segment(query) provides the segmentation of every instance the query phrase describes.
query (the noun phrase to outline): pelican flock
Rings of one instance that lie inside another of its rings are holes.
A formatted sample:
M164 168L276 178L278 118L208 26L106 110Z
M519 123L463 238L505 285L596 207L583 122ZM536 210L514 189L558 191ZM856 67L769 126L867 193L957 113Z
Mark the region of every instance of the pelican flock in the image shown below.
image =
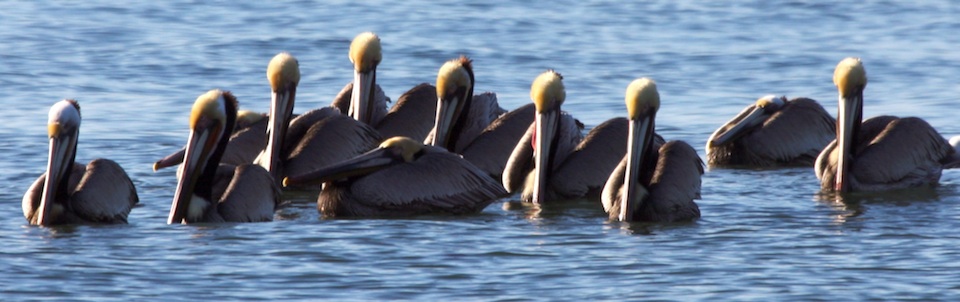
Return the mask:
M474 61L464 55L440 64L435 83L421 83L400 96L388 111L389 99L377 83L377 69L383 55L379 36L365 31L351 41L348 56L354 67L353 80L342 89L330 106L295 114L294 107L301 78L299 61L290 53L280 52L268 62L266 76L272 92L268 114L240 110L237 98L227 91L214 89L197 97L189 114L189 134L184 148L153 163L154 170L179 165L167 223L270 222L283 202L282 187L317 194L317 208L322 217L395 217L443 214L451 215L476 214L501 198L516 198L542 207L565 201L595 203L613 221L661 223L691 221L702 215L696 200L700 198L704 162L693 147L684 141L665 141L656 131L656 116L662 102L655 81L645 77L630 82L625 93L626 117L612 118L583 132L586 126L561 109L568 95L561 75L553 70L540 73L529 86L531 102L509 111L501 107L494 92L475 93ZM713 167L775 168L812 166L823 192L877 191L937 185L943 169L960 167L959 138L947 141L922 118L883 116L863 120L864 90L868 79L860 58L846 58L837 65L832 78L840 96L836 120L813 99L768 95L762 97L713 132L705 143L707 164ZM46 171L29 187L22 200L23 215L31 225L124 223L139 199L132 180L116 162L98 158L85 165L75 162L81 114L76 100L62 100L51 107L47 120L49 144Z

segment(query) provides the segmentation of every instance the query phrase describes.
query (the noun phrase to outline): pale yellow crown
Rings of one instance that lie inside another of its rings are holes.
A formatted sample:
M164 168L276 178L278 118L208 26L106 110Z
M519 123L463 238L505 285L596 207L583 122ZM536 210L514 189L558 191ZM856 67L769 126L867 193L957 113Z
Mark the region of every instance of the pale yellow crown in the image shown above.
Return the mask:
M462 57L448 61L441 67L438 73L436 84L437 96L441 98L460 87L465 87L471 85L469 72L467 69L471 61L467 58L462 56Z
M851 94L862 92L862 91L867 83L867 78L865 70L860 59L853 57L848 57L839 62L835 70L833 79L841 96L848 96Z
M364 32L355 37L350 45L349 58L354 65L357 72L367 72L376 68L382 58L380 40L378 36L371 32Z
M649 112L655 112L659 109L660 103L660 99L656 84L652 79L646 78L640 78L631 82L627 87L625 101L629 119L637 119L642 115Z
M423 144L412 139L408 137L401 136L398 136L387 139L380 144L379 148L384 149L398 149L403 158L405 162L409 162L413 161L414 155L422 150Z
M299 64L295 57L286 52L281 52L272 58L268 66L267 73L267 77L270 83L272 90L276 91L287 83L293 83L294 85L298 85L300 78Z
M562 82L563 76L553 70L549 70L539 75L533 82L530 94L538 112L543 112L561 106L565 99L565 89Z
M223 96L224 92L218 89L213 89L199 96L192 107L190 119L190 128L195 129L197 122L203 117L208 117L221 122L221 123L225 123L226 119L226 114L223 102Z

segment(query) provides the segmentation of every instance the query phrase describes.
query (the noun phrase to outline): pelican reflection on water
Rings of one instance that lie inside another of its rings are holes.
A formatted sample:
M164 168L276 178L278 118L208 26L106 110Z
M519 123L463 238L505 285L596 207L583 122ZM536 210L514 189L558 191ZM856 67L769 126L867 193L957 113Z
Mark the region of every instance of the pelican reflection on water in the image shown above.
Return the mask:
M117 163L108 159L96 159L85 165L75 162L81 117L79 104L74 100L63 100L53 105L49 112L48 124L49 150L46 172L39 177L29 188L23 198L22 205L24 216L31 225L48 225L90 223L126 223L129 212L139 201L135 187L128 175Z
M782 166L812 166L820 152L835 136L835 121L820 104L810 98L796 98L788 101L785 97L767 95L759 99L713 133L708 140L706 148L708 164L715 166L771 167Z
M669 222L691 220L700 217L700 209L693 200L699 198L703 171L703 163L693 148L683 141L655 142L655 117L660 105L660 97L654 82L646 77L634 81L628 86L626 94L626 103L629 119L629 130L626 154L609 177L603 189L601 200L605 210L613 220L628 221Z
M236 166L219 164L237 119L237 100L231 93L218 90L212 90L198 97L192 108L189 121L190 131L183 161L178 171L178 180L168 219L168 224L179 223L218 222L249 222L272 221L275 210L281 201L279 189L270 175L263 167L253 164L243 164Z
M957 155L955 149L933 128L926 121L915 117L899 118L891 116L878 116L863 121L863 92L867 82L866 73L860 58L846 58L837 65L833 80L838 89L839 97L838 129L836 137L820 154L816 161L815 172L824 191L848 192L855 191L875 191L933 185L938 183L943 168L957 166Z
M395 137L386 140L377 148L352 159L305 174L287 177L283 180L284 185L325 183L318 199L318 209L324 217L362 216L392 217L431 214L467 214L479 212L505 192L499 183L461 157L442 148L426 145L405 137Z

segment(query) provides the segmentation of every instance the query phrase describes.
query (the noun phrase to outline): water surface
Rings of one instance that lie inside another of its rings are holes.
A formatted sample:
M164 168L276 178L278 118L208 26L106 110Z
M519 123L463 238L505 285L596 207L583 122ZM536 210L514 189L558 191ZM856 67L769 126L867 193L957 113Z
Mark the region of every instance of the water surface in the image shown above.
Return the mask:
M537 211L528 207L505 209L510 199L495 203L478 216L319 220L312 193L285 194L290 203L272 223L171 226L164 224L175 185L174 169L153 173L151 163L186 142L188 110L197 96L213 87L234 91L243 108L266 112L270 98L264 70L272 55L287 50L299 58L302 76L295 112L325 106L353 75L346 53L351 38L363 31L378 32L385 53L377 79L393 99L420 82L434 82L440 64L463 53L474 59L478 91L495 91L506 109L528 103L531 79L549 67L563 73L567 90L565 109L590 126L624 114L623 94L628 82L643 75L655 79L663 99L656 129L666 138L688 141L701 153L711 131L764 94L811 97L836 112L836 91L831 81L834 65L847 55L863 58L870 81L866 93L865 116L888 114L923 117L946 136L960 133L955 121L960 75L960 7L949 1L930 1L919 4L879 1L854 4L756 1L726 4L657 0L640 4L593 1L559 1L527 4L483 1L329 2L292 1L244 4L179 1L140 3L38 1L0 3L0 102L5 122L0 128L0 179L2 184L0 220L0 295L3 300L263 300L274 299L565 300L570 298L684 300L778 300L893 299L956 300L960 293L960 255L955 248L960 227L960 173L948 170L936 189L853 195L842 200L820 194L812 169L746 170L709 170L703 177L702 219L692 223L657 225L609 223L597 203L582 200ZM131 213L128 226L28 227L20 208L21 195L42 170L46 160L46 111L62 98L78 98L84 115L77 160L108 157L123 165L136 183L142 204Z

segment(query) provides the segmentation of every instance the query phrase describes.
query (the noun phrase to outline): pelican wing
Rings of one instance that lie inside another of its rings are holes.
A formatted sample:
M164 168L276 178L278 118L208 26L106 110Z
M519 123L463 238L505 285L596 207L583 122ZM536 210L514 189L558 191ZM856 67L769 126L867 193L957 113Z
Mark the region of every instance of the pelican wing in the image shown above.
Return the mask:
M341 113L345 115L349 113L350 104L352 99L353 82L351 81L341 90L331 103L330 107L337 108ZM375 124L382 120L387 113L386 104L390 102L390 99L385 94L379 85L375 85L375 93L374 97L375 105L373 115L371 119Z
M132 208L139 200L134 184L123 169L114 161L106 159L95 159L89 163L81 173L83 175L70 200L69 207L79 218L92 222L103 223L126 223L128 215Z
M398 98L397 102L380 122L376 126L382 137L387 138L398 136L405 136L420 142L424 141L428 134L434 126L435 121L437 101L436 89L432 84L422 83L412 88Z
M498 197L506 193L498 182L489 177L486 173L455 154L442 149L425 145L425 153L412 162L393 166L368 175L353 182L351 189L354 198L353 202L361 203L367 207L378 209L381 213L402 215L436 213L462 214L479 212Z
M363 123L357 121L345 115L333 115L319 121L310 126L300 139L296 140L284 163L285 175L300 175L358 155L375 148L382 139L375 129Z
M260 166L251 164L245 164L236 167L230 181L221 197L217 208L220 215L224 221L233 222L253 222L272 221L274 212L281 202L280 190L268 172Z
M938 180L942 166L941 161L950 156L955 150L928 123L921 119L912 117L897 119L886 117L868 119L862 123L860 130L862 134L858 139L857 154L851 170L855 179L862 184L889 184L912 180L926 183L929 176L935 174Z
M659 149L659 158L650 183L648 187L649 195L647 200L641 207L639 220L644 221L668 222L689 220L700 217L699 206L692 200L700 198L701 182L701 177L704 171L704 164L695 151L690 145L682 141L669 141Z
M495 120L467 146L462 150L461 155L470 162L483 170L496 179L500 179L513 148L524 135L529 127L534 122L535 114L535 106L532 102L519 108L504 114Z
M253 162L256 158L266 147L268 138L266 134L266 129L268 122L268 118L233 133L221 159L221 163L225 164L236 165Z
M561 197L569 199L587 196L595 199L611 174L626 153L627 146L628 119L624 118L613 118L592 129L571 154L555 171L551 180L552 186Z
M517 192L524 184L527 176L534 167L534 160L533 139L536 129L535 124L531 123L522 137L515 145L507 161L502 174L502 183L507 192L512 193Z
M622 199L627 163L627 158L624 156L613 170L605 183L601 193L601 203L605 211L610 214L610 219L616 219L620 211L619 208L622 203Z
M456 153L460 153L472 142L494 121L505 112L498 104L496 94L491 92L486 92L481 94L473 96L471 106L466 110L469 110L459 134L454 149Z
M758 129L743 138L742 145L752 153L755 159L745 158L744 161L754 161L758 164L766 163L773 164L780 163L785 164L808 165L812 164L819 153L836 135L836 121L816 101L806 98L798 98L787 103L784 108L770 116Z

